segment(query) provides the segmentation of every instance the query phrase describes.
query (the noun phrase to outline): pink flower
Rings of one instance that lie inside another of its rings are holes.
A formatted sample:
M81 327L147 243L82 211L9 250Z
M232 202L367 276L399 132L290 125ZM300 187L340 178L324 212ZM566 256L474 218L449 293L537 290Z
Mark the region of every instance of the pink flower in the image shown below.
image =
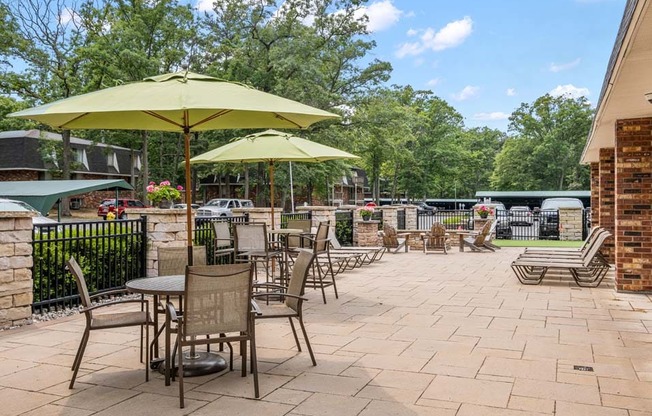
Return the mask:
M155 185L155 182L154 181L150 181L149 184L150 185Z
M160 184L160 186L170 186L170 182L166 180L164 182L163 180Z
M148 192L153 192L154 190L154 185L152 181L149 186L146 187L147 192L150 193Z
M183 189L184 188L180 185L178 185L176 189L179 191L182 191Z

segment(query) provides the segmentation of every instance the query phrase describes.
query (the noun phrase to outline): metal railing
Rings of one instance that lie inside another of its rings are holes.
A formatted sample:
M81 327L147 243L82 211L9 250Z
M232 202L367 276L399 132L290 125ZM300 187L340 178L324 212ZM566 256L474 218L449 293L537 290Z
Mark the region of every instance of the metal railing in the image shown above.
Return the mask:
M249 222L249 216L245 213L244 215L228 217L196 217L193 243L196 245L202 245L206 247L206 259L208 265L216 264L214 256L214 249L215 237L213 225L214 222L229 222L231 233L233 236L232 223L245 223ZM219 260L226 260L223 256Z
M417 211L417 228L420 230L430 230L433 224L438 222L444 225L446 229L453 230L461 229L462 230L473 230L474 224L473 210L469 209L470 210L440 210L429 212L431 211Z
M354 211L348 210L344 210L335 212L336 222L336 226L335 230L336 234L338 240L342 246L353 246L353 225Z
M405 209L401 209L397 210L397 228L400 230L405 230L406 228L406 213Z
M289 220L311 220L312 218L312 212L308 211L309 212L293 213L281 213L281 228L285 229L287 226Z
M146 276L147 217L136 219L108 221L73 222L33 225L33 261L32 274L34 283L32 308L34 312L41 313L79 305L79 296L75 280L66 269L66 262L72 255L82 267L89 292L93 294L124 287L126 281Z

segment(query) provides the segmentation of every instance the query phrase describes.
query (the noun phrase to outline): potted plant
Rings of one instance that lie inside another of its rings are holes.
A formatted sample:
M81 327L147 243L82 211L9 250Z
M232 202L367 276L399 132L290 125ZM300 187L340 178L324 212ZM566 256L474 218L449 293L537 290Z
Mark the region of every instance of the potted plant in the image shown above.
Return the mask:
M363 220L364 221L368 221L371 219L372 215L374 212L374 208L371 206L366 206L364 207L358 208L358 211Z
M157 184L154 182L150 182L146 189L148 193L147 198L151 201L153 205L157 204L161 208L170 208L173 202L181 197L180 191L184 190L182 186L173 187L169 181L165 180Z
M476 208L476 212L482 219L486 219L490 214L493 215L493 209L485 205L481 205Z

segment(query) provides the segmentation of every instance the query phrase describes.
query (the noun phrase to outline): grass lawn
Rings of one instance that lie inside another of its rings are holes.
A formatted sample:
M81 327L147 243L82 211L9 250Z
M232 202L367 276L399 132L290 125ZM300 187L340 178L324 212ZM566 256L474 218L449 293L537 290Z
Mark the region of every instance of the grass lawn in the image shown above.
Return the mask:
M562 248L566 247L573 248L579 248L583 243L583 241L569 241L547 240L505 240L493 239L492 242L496 245L502 247L541 247Z

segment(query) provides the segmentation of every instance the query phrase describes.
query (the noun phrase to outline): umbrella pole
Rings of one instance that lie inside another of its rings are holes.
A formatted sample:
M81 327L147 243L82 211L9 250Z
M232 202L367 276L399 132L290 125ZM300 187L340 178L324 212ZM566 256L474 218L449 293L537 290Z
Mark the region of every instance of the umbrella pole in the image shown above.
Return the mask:
M186 212L187 242L188 252L187 257L189 266L193 266L192 220L192 211L191 202L192 198L191 193L191 183L190 152L190 133L187 127L184 131L184 142L185 164L185 190Z
M294 213L295 208L294 203L293 182L292 167L292 163L290 160L289 165L290 185L291 208L291 212Z
M275 228L274 201L274 162L270 160L269 164L270 186L271 194L270 192L271 213L272 217L271 218L271 228L273 229Z

